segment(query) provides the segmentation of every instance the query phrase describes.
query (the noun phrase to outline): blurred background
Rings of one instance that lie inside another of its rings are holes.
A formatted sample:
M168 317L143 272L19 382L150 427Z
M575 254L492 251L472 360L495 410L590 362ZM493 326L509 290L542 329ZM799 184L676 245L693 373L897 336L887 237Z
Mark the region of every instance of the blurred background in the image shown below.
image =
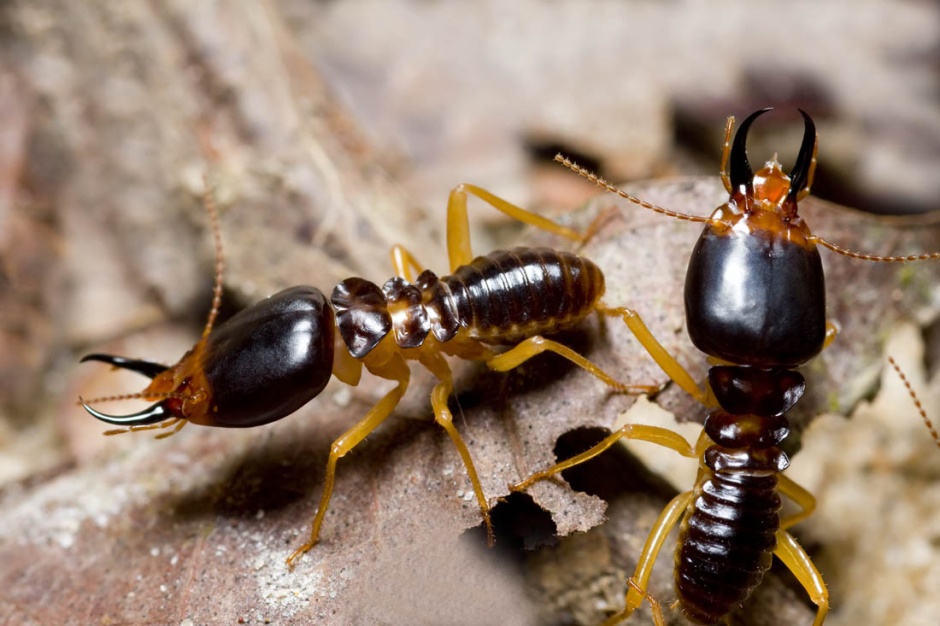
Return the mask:
M821 136L814 196L875 214L918 217L929 226L940 192L940 4L926 0L798 2L591 1L443 2L408 0L66 2L62 0L9 0L0 5L0 483L6 508L33 507L44 486L138 444L100 437L101 428L74 407L75 398L137 390L133 376L122 390L116 373L76 369L77 357L93 349L174 362L198 334L211 298L212 249L199 199L207 172L222 210L226 244L226 306L232 310L287 285L307 283L326 289L353 272L378 280L388 275L387 248L402 242L432 268L446 267L442 232L448 190L469 181L544 215L564 215L597 192L550 161L558 150L617 183L718 173L725 118L770 105L782 110L761 119L750 148L752 164L777 152L788 169L804 132L795 108L810 112ZM915 533L913 589L854 593L844 582L830 623L922 623L937 611L918 604L940 584L935 555L940 537L940 494L904 481L888 485L934 501L935 508L910 515L924 523ZM475 251L513 242L520 230L493 210L473 213ZM911 332L927 339L926 375L933 373L933 319L924 314ZM0 609L17 616L32 594L12 589ZM825 527L809 540L831 562L847 547L826 547ZM916 417L907 420L928 454L939 455ZM855 571L881 571L890 565L868 560ZM272 610L282 623L307 618Z

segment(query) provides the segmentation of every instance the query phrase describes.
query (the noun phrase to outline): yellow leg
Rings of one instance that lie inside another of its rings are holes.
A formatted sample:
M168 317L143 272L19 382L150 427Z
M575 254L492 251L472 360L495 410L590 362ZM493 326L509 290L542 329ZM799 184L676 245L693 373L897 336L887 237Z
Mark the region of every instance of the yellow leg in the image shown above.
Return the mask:
M816 499L811 493L788 477L780 473L778 483L778 488L781 493L790 499L800 507L801 511L780 520L780 528L785 530L812 515L816 507Z
M451 371L443 357L438 353L433 353L420 360L440 381L433 389L431 395L431 400L436 422L447 432L463 461L473 488L487 532L487 541L490 546L494 545L494 535L489 512L489 506L471 456L465 443L453 423L453 417L447 405L448 398L453 390L453 383Z
M603 304L598 304L597 311L605 315L619 316L624 322L644 348L668 376L672 380L696 400L707 407L717 406L716 402L709 392L700 390L694 379L658 341L649 330L637 312L627 308L610 308Z
M287 558L288 567L293 568L296 559L311 549L318 541L321 526L332 495L335 479L337 461L357 445L392 413L407 389L411 372L402 358L398 357L388 363L380 375L385 378L398 381L398 385L387 394L354 426L332 443L325 475L323 492L317 512L313 522L310 539Z
M626 597L624 610L605 621L603 626L610 626L626 619L641 605L644 598L647 594L648 585L653 566L666 539L687 508L694 494L690 491L676 496L665 508L657 520L646 541L636 569L630 581L629 589Z
M529 359L546 351L555 353L565 358L593 375L609 386L619 391L632 394L653 394L661 390L661 386L655 385L627 385L614 379L587 359L571 349L559 343L537 335L526 339L509 350L486 360L487 366L496 371L508 371L517 367Z
M832 321L827 321L826 326L826 333L825 335L823 349L828 348L835 340L838 334L839 330L838 326Z
M600 230L607 222L620 214L619 207L611 206L602 211L595 217L582 234L576 252L580 254L581 251Z
M662 427L634 424L627 424L622 427L588 450L571 458L557 464L546 470L535 473L523 481L509 488L513 491L521 491L527 489L531 485L591 459L605 451L620 439L648 441L674 450L685 457L697 458L698 454L691 444L684 437L673 431Z
M812 626L821 626L828 612L829 606L828 592L824 580L806 553L791 535L782 529L776 532L777 546L774 553L788 568L795 576L810 596L812 602L819 607Z
M399 244L392 245L390 252L393 266L396 276L403 278L409 282L413 282L415 276L423 272L425 268L419 263L414 255L403 246Z
M448 202L447 233L447 244L451 271L462 265L469 264L473 257L471 249L469 224L467 210L467 193L471 194L479 198L505 214L519 221L572 240L581 241L582 235L576 231L558 224L553 221L530 212L504 200L481 188L470 184L460 184L451 191Z
M156 435L154 439L163 439L171 436L179 432L189 421L182 418L172 418L168 420L157 424L145 425L137 425L122 429L115 429L106 431L102 434L106 436L111 436L133 432L172 428L173 430Z
M348 348L339 333L337 333L334 342L333 375L340 381L349 386L357 386L361 379L363 364L362 360L357 359L350 354Z
M605 621L605 626L615 624L626 619L641 605L644 598L649 598L653 612L654 621L658 626L664 623L661 606L648 593L648 583L652 568L665 540L691 502L693 495L691 490L675 497L661 513L649 535L633 576L628 581L629 589L626 597L624 610ZM513 491L524 490L536 482L547 478L586 461L600 454L621 438L646 441L669 448L688 458L699 458L711 442L703 432L695 446L677 433L665 428L647 425L627 424L590 449L548 469L534 474L525 480L509 488Z

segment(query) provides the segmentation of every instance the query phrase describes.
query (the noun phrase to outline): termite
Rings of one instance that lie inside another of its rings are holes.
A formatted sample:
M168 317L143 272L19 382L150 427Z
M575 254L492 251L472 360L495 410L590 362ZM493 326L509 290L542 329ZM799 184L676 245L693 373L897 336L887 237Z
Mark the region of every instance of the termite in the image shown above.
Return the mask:
M331 444L323 490L308 540L286 559L289 566L317 543L333 490L337 462L391 415L409 386L409 361L418 361L439 380L430 394L435 421L447 432L466 467L491 544L493 536L488 503L468 448L454 425L447 403L455 384L445 356L484 362L490 369L505 373L542 352L553 352L579 366L616 391L634 394L658 392L659 386L622 384L574 350L543 336L571 328L593 313L621 315L601 302L605 289L604 275L598 266L579 254L547 248L520 247L472 257L467 210L468 194L479 198L514 219L579 243L588 240L596 225L581 233L525 210L475 186L463 183L451 191L447 207L447 244L451 274L440 276L422 268L414 255L400 245L391 250L396 275L381 286L362 278L349 278L336 285L329 300L315 287L299 286L286 289L243 310L216 328L214 322L219 308L223 259L217 212L207 190L205 200L216 242L215 297L201 339L173 366L104 354L88 354L81 361L98 361L150 377L153 381L140 393L81 401L85 409L97 419L124 428L107 433L173 428L159 436L170 436L189 422L205 426L248 428L284 419L321 393L332 375L352 387L358 384L364 367L375 376L398 383L362 419ZM109 400L133 398L155 402L143 412L122 416L104 414L90 405Z
M836 337L835 326L827 322L824 277L818 246L857 259L881 262L902 262L940 258L940 252L900 257L870 255L850 251L813 234L798 213L798 202L809 194L815 170L817 139L814 121L803 110L804 134L796 161L788 177L775 157L754 173L745 152L748 132L755 119L771 109L760 110L745 118L731 142L734 118L727 119L720 177L730 197L707 218L673 212L634 197L560 156L555 159L598 185L634 203L670 217L706 224L692 252L684 285L686 325L693 344L708 356L711 365L704 390L652 335L636 311L621 308L624 321L668 377L710 411L695 445L670 429L649 425L627 424L590 449L510 487L515 492L599 455L620 439L644 440L661 445L700 462L695 487L673 498L655 522L628 585L624 610L605 622L612 625L629 617L647 596L651 569L670 531L679 523L674 575L678 606L689 620L702 624L717 623L741 606L760 582L776 555L796 577L817 607L814 625L822 625L829 608L828 592L820 572L787 529L812 514L816 504L811 493L782 474L790 462L780 445L791 431L786 414L804 394L805 378L795 369L816 356ZM781 494L800 507L796 513L780 518ZM919 403L917 407L939 445L936 432ZM665 622L654 604L655 623Z

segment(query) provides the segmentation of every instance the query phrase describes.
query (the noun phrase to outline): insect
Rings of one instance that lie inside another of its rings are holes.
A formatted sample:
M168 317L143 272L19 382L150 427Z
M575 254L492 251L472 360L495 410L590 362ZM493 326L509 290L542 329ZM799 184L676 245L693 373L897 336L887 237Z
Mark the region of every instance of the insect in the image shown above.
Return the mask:
M787 529L812 514L816 501L809 492L782 474L790 462L780 445L791 431L786 415L805 392L805 379L795 368L813 358L835 338L836 330L826 319L824 274L817 245L857 259L888 262L940 259L940 252L902 257L868 255L849 251L813 234L797 212L797 203L809 193L814 173L817 141L814 121L803 110L804 136L794 165L787 177L775 157L755 173L747 160L746 140L753 121L771 109L760 110L745 118L731 143L734 117L727 120L720 176L731 198L706 218L675 213L639 200L560 156L556 159L598 185L648 209L681 219L702 222L706 225L693 250L686 277L684 297L688 332L694 345L711 359L705 390L699 388L689 373L658 343L635 310L623 309L623 318L643 346L674 382L710 410L695 445L674 431L651 425L627 424L590 449L510 487L516 492L598 455L622 438L653 442L700 461L695 487L675 497L665 508L650 533L626 592L625 609L607 622L616 623L629 617L645 599L652 567L670 531L680 523L675 559L675 587L682 612L695 623L714 624L738 608L758 585L775 555L791 570L817 606L814 624L822 624L829 608L828 592L820 573ZM780 518L781 494L799 506L799 512ZM915 403L936 440L937 434L915 396ZM665 623L654 603L654 620Z
M364 367L374 375L398 383L361 420L331 444L322 492L309 539L286 559L289 566L317 543L332 493L338 461L392 414L408 387L411 373L407 361L418 361L439 380L430 395L435 421L447 432L464 463L492 544L489 507L468 448L454 425L447 402L455 384L445 355L484 362L495 371L509 371L541 352L554 352L584 369L618 392L653 393L659 386L623 384L568 347L542 336L572 327L593 312L619 315L601 302L605 286L603 274L596 264L577 254L546 248L515 248L472 258L466 196L474 195L513 218L575 241L585 241L596 227L580 233L515 206L481 188L465 184L454 188L448 201L447 240L451 274L442 277L422 268L414 256L400 245L391 249L396 275L380 287L364 278L348 278L337 285L328 301L320 290L306 286L291 287L245 309L215 328L221 293L222 255L217 213L208 191L204 200L212 221L216 245L215 293L212 308L201 339L173 366L105 354L88 354L81 361L98 361L145 375L153 380L143 392L80 402L98 420L124 427L104 434L171 428L160 437L174 434L189 422L206 426L242 428L261 425L287 417L319 394L332 376L349 385L358 385ZM124 416L106 415L90 405L108 400L135 398L156 402L141 412Z

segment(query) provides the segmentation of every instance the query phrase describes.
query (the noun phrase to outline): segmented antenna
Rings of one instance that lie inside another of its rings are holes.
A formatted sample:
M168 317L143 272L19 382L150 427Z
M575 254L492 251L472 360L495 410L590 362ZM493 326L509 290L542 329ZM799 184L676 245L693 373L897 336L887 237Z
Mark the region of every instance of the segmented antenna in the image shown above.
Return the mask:
M940 447L940 435L928 416L926 411L908 379L894 359L889 356L888 360L890 364L894 369L902 381L922 418L931 435L934 439L938 447Z
M211 332L220 308L222 295L222 278L224 267L224 254L222 242L219 214L209 185L208 176L204 173L203 178L204 188L203 203L208 215L214 241L214 248L215 260L213 297L212 304L208 318L202 334L204 340Z
M224 269L224 253L222 241L219 213L212 194L207 175L203 174L204 187L203 203L208 216L214 242L214 253L215 257L213 299L207 321L202 334L201 342L205 341L211 332L220 309L222 294L222 277ZM151 400L157 399L162 400L172 399L187 400L192 398L178 392L145 392L98 397L86 401L80 397L78 403L88 409L88 404L140 399ZM141 425L133 425L126 428L105 431L105 435L114 435L145 430L163 429L174 427L170 431L156 435L157 439L165 438L179 432L188 420L178 418L172 418L157 424ZM119 366L153 377L162 370L150 371L157 363L137 363L137 367L129 367L126 363ZM91 355L82 360L105 360L114 366L118 365L113 358L102 359L93 357L101 355ZM140 365L147 365L145 369L140 369Z
M701 223L712 222L711 218L692 215L673 211L648 202L630 194L615 186L599 176L570 160L559 153L553 159L569 169L598 186L627 200L642 207L660 214L680 220Z
M810 242L818 244L839 254L852 258L868 261L890 263L898 263L911 262L940 259L940 252L934 252L903 256L885 256L862 253L850 250L829 242L821 237L813 234L809 239Z
M610 183L603 178L582 167L559 153L553 159L596 185L633 203L662 215L684 221L716 224L721 222L708 217L697 216L673 211L650 203L628 193ZM888 263L901 263L940 259L940 251L902 256L879 255L857 252L830 242L817 235L812 235L808 238L811 243L815 243L841 255L860 260Z
M91 404L120 401L142 399L151 401L155 399L177 399L184 400L189 398L178 392L138 392L129 394L120 394L93 398L86 401L80 395L76 404L80 405L84 403Z

